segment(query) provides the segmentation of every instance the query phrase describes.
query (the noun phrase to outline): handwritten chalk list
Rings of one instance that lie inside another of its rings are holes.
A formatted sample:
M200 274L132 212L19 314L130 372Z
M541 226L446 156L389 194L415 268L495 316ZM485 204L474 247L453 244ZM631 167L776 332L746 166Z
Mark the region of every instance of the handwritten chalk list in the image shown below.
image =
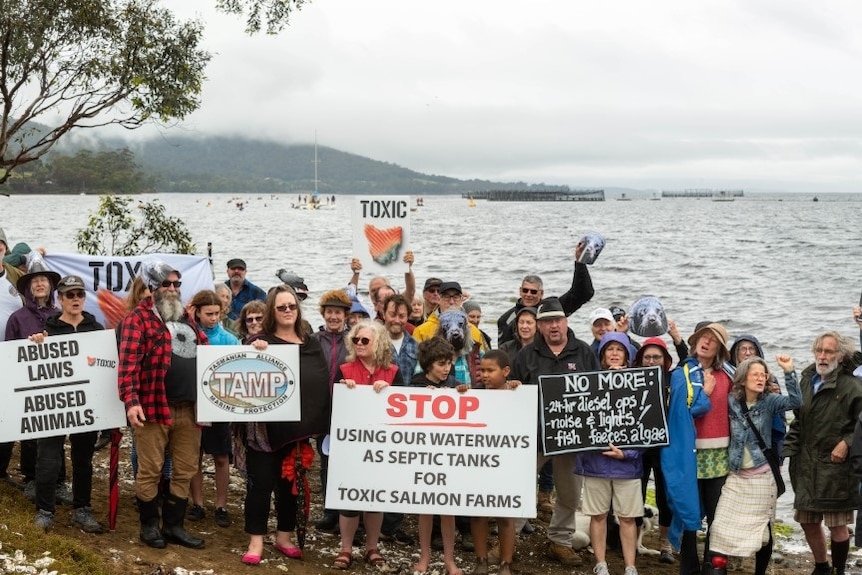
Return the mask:
M652 367L543 376L539 378L541 409L541 434L545 455L607 448L609 442L621 448L654 447L668 444L667 421L662 374L660 367Z

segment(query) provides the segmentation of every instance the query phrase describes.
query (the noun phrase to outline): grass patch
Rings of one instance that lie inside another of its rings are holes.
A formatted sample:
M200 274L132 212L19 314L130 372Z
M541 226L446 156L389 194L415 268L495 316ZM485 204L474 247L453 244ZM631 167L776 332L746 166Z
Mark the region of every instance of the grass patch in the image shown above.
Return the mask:
M646 493L645 504L656 507L655 489L649 486Z
M789 537L796 531L793 526L784 522L777 520L773 525L773 534L778 535L784 537Z
M0 531L0 542L2 542L2 553L12 555L18 550L23 551L30 563L47 555L55 560L46 570L63 574L118 575L116 571L106 564L104 559L75 538L51 532L46 533L32 523L35 513L34 506L26 500L21 492L12 486L2 483L0 487L0 509L4 510L0 523L3 527Z

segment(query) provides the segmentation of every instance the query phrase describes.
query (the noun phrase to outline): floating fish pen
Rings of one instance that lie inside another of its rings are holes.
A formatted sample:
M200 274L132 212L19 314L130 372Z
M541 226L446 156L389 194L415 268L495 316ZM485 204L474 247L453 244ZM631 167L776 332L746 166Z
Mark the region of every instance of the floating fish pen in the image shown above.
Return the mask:
M566 191L554 190L494 190L480 191L462 194L462 198L470 198L475 200L504 201L516 202L525 201L559 202L570 201L605 201L604 189L589 189L587 190Z
M683 190L670 191L662 190L662 198L740 198L744 196L744 190L723 190L701 189L687 189Z

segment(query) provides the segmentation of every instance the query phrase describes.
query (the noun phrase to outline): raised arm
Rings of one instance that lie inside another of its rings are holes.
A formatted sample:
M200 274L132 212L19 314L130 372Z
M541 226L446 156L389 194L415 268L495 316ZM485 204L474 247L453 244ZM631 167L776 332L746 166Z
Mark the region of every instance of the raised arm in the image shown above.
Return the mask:
M408 270L405 274L405 289L403 293L404 298L412 305L412 302L416 292L416 283L415 276L412 269L412 266L415 261L413 251L407 251L404 256L403 261L408 264Z
M594 288L591 279L588 267L584 264L577 261L583 246L579 243L575 252L575 262L572 283L570 289L559 298L565 314L569 316L585 304L591 300L594 294Z

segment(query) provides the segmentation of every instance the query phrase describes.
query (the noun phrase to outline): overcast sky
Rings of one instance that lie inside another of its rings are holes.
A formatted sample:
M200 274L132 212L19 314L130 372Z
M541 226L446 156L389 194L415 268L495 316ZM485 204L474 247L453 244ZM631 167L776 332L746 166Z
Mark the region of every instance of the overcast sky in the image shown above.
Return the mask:
M862 4L853 0L822 2L791 0L622 1L540 0L316 0L292 17L292 25L276 36L246 36L242 19L215 13L213 0L185 0L168 4L182 17L198 17L206 22L206 49L213 52L200 110L176 128L161 131L162 138L177 134L239 134L291 143L312 143L316 131L320 144L432 174L588 186L627 186L645 188L727 187L797 191L862 191Z

